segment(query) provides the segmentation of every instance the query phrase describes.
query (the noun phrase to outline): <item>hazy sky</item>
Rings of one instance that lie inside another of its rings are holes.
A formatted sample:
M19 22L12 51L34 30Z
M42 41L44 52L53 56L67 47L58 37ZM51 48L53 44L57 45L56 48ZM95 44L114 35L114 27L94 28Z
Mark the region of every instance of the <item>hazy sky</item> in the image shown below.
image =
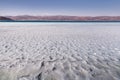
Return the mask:
M0 15L71 15L88 16L120 16L120 0L0 0Z

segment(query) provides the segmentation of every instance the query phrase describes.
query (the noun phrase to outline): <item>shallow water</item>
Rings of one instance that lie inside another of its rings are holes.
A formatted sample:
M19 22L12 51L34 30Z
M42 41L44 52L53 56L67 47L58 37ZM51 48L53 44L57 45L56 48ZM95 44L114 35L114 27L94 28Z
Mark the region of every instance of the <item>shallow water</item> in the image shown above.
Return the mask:
M87 23L48 23L40 22L35 23L29 22L15 22L17 23L11 22L0 22L0 80L120 80L120 23Z

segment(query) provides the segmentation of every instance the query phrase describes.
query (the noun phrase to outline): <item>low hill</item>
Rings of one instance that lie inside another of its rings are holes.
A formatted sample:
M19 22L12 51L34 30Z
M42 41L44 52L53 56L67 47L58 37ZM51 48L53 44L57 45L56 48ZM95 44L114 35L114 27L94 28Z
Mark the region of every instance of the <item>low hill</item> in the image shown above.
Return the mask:
M0 20L12 20L12 19L5 17L0 16Z

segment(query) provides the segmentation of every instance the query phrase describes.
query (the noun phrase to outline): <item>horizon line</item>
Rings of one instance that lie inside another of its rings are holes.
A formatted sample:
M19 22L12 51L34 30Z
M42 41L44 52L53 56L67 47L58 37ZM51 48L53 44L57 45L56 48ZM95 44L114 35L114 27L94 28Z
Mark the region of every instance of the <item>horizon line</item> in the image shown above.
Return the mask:
M89 16L85 15L87 16L79 15L30 15L24 14L26 15L0 15L1 16L68 16L69 18L69 16L73 17L71 16L76 17L120 17L120 15L115 15L117 16L113 15L96 15L98 16L88 15Z

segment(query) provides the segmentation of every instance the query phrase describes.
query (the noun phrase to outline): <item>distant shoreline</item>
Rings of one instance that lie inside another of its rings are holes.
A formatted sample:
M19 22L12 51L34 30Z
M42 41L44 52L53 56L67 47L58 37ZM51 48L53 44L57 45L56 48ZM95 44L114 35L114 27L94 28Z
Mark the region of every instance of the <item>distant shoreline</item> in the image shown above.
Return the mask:
M60 21L48 20L0 20L0 22L120 22L120 21Z

